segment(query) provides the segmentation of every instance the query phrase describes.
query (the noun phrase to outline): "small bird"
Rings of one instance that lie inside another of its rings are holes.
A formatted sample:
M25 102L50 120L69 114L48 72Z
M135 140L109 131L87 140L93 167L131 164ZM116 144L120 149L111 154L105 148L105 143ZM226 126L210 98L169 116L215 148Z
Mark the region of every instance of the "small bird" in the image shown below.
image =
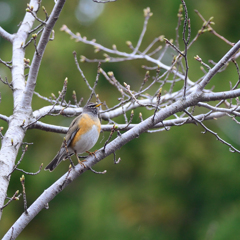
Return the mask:
M71 122L67 133L59 151L50 163L46 166L45 170L53 171L59 164L62 160L66 160L71 155L75 154L78 160L78 162L82 164L77 155L86 152L92 148L96 143L99 137L100 132L101 128L101 124L98 115L99 110L98 108L102 103L97 104L95 103L90 103L83 107L83 112Z

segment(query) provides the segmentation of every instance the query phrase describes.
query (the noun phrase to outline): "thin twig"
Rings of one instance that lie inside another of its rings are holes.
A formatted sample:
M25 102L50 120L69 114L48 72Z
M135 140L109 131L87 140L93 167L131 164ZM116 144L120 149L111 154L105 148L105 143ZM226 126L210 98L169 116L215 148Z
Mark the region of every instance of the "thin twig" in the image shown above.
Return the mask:
M238 76L238 80L234 87L231 89L233 90L237 88L240 83L240 72L238 64L235 59L232 59L232 61L234 64L236 68Z
M240 153L240 150L239 150L234 147L229 143L224 140L218 136L218 134L208 128L203 124L201 120L196 119L193 115L188 112L189 111L184 110L186 113L187 114L195 121L201 125L204 129L205 131L201 133L205 133L208 132L215 136L217 140L218 140L229 147L229 149L231 152L235 152Z
M203 59L201 58L197 55L193 58L199 62L209 70L212 68L201 60Z
M131 112L130 119L127 124L126 127L127 130L128 127L131 123L133 119L134 113L133 109ZM124 130L125 130L125 129L121 129Z
M23 46L24 50L32 41L34 41L34 45L35 49L37 48L36 45L36 37L42 32L44 28L40 29L37 33L33 34L32 33L32 38Z
M162 48L161 44L160 46L159 46L154 50L152 52L148 53L148 56L151 56L159 52Z
M165 40L164 38L165 42L169 45L177 52L182 56L184 56L184 53L179 49L178 48L178 47L174 45L171 41L165 38Z
M111 139L114 132L117 131L117 128L114 124L111 130L110 134L104 145L103 150L105 153L105 149L110 140Z
M157 102L155 110L152 118L152 122L154 123L154 119L156 114L157 113L161 98L162 90L162 88L160 88L157 96Z
M19 200L19 197L22 196L17 194L19 194L19 190L17 190L14 194L5 205L2 206L1 209L2 210L6 207L14 200Z
M102 171L102 172L94 170L94 169L89 166L87 166L93 173L98 174L104 174L108 171L106 170Z
M22 161L25 154L28 149L28 145L27 144L23 150L22 154L19 160L15 166L14 167L12 171L8 174L7 178L9 178L13 172L17 169L18 166L21 162Z
M139 38L138 42L133 52L133 54L136 54L138 51L141 45L142 41L147 29L147 26L149 18L152 16L152 12L151 14L150 9L149 7L145 9L144 10L144 15L145 19L142 31Z
M33 38L34 44L36 55L39 55L39 53L37 49L37 41L36 43L37 34L33 34Z
M119 163L121 160L120 156L117 161L116 158L116 152L115 151L113 152L114 158L114 164L119 164Z
M83 79L87 86L90 90L92 93L94 91L90 85L83 72L82 69L81 69L77 59L76 52L74 51L73 53L75 61L75 63Z
M7 63L9 62L3 61L0 57L0 63L4 64L4 65L10 69L12 69L12 66Z
M73 168L74 170L75 166L71 158L71 154L69 154L67 143L65 136L63 141L64 145L67 155L69 161L72 168Z
M39 174L43 166L43 162L40 166L38 171L34 173L30 172L27 172L22 169L16 168L15 169L24 173L27 175L35 175Z
M98 0L92 0L94 2L99 3L103 3L114 2L118 0L108 0L104 1Z
M143 87L146 83L150 77L149 71L147 71L144 78L142 83L138 92L140 92L141 91Z
M98 65L96 79L93 87L89 98L87 102L88 104L90 102L94 94L95 96L96 98L97 96L95 90L96 87L98 83L99 77L101 70L100 66L101 68L101 64L99 61Z
M155 38L148 46L142 53L143 55L147 54L148 51L152 48L154 44L162 40L162 36ZM161 47L159 50L163 47L162 46L158 46L157 49L160 47ZM153 55L153 53L149 54L147 55ZM155 49L154 51L156 51Z
M9 83L6 76L5 80L6 78L5 82L1 77L0 75L0 81L7 85L8 85L9 88L13 90L13 88L12 83Z
M188 76L188 71L189 69L187 55L188 48L188 44L190 40L191 29L190 24L190 19L188 17L188 12L186 4L184 1L185 0L181 0L183 4L185 15L183 29L183 34L184 50L185 68L186 68L185 71L184 89L184 97L186 97L187 82ZM186 32L188 32L187 39L186 36Z
M30 127L30 126L34 124L40 119L45 116L49 114L59 102L59 100L61 100L60 104L62 105L66 94L67 88L68 80L69 79L65 78L62 91L60 93L58 97L55 101L55 102L50 110L42 116L40 116L34 121L28 124L28 125L24 127L25 129ZM65 108L69 106L66 106L66 107L62 109L63 110L58 113L61 114L64 109L67 109ZM37 94L36 92L35 94Z
M205 20L203 16L200 14L198 10L194 10L197 15L201 18L204 23L206 23L206 26L210 29L207 31L211 32L216 36L231 46L235 46L233 45L235 44L229 41L225 38L219 34L214 30L210 24L213 22L211 21L210 22ZM210 19L212 20L212 18Z
M24 206L24 210L26 214L28 214L27 207L28 209L27 204L26 192L25 185L25 178L23 174L22 177L20 179L21 185L22 183L23 193Z
M69 176L71 172L74 167L73 165L70 165L68 171L68 172L65 179L62 184L62 185L58 187L62 190L64 185L66 184Z
M46 21L44 21L37 17L36 13L32 11L32 9L28 6L29 7L25 10L30 13L31 13L34 18L38 21L43 24L46 24Z
M33 33L34 32L46 24L40 23L37 27L33 28L30 32L29 30L29 34Z

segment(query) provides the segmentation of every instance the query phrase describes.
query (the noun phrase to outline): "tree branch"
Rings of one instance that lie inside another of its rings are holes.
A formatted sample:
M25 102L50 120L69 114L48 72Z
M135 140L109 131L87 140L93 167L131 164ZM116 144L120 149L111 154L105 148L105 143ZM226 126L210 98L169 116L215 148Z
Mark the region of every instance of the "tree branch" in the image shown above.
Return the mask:
M6 116L2 114L0 114L0 119L5 120L3 121L9 122L9 117Z
M52 12L47 21L40 39L37 48L38 55L35 51L28 77L27 82L25 93L22 99L22 100L21 104L26 106L24 107L29 108L31 108L32 97L34 92L37 77L40 66L41 61L47 44L49 40L52 30L59 16L64 5L66 0L58 0L53 9Z
M220 92L214 93L215 92L209 93L203 93L201 96L200 101L205 102L213 101L218 100L228 99L235 98L240 96L240 89L235 89L237 90L232 90Z
M0 36L1 36L7 40L12 43L13 41L14 35L9 33L6 31L1 27L0 28Z
M82 167L79 163L69 174L66 181L67 173L63 176L50 187L46 190L43 193L27 210L28 214L23 213L13 226L9 230L3 238L3 240L8 239L12 235L14 240L20 233L37 214L57 195L69 184L84 172L88 169ZM151 128L155 125L152 121L152 116L151 116L120 136L119 136L111 142L106 145L105 150L101 149L95 153L96 157L94 156L89 156L84 163L86 167L90 166L91 167L111 154L115 152L127 143L133 139L137 138L141 133L145 132ZM166 118L177 112L182 111L189 106L192 105L192 99L198 99L198 95L196 93L192 93L189 97L188 95L185 100L180 100L165 108L158 111L155 115L155 123L162 122ZM14 230L12 233L12 228Z
M24 71L24 60L25 52L23 46L28 36L28 33L31 29L35 20L33 16L29 13L26 13L22 23L17 32L12 40L13 47L12 60L12 81L14 104L14 109L13 116L8 120L9 126L3 138L0 153L0 209L4 204L10 179L6 178L6 177L13 169L17 154L22 142L25 135L25 131L21 127L23 122L28 120L31 113L25 110L24 105L25 104L21 105L20 103L25 86ZM33 6L33 10L36 11L39 5L39 0L31 0L29 5ZM0 214L0 220L2 215L2 208Z
M223 57L214 67L210 70L209 71L203 79L199 84L198 88L200 89L198 90L203 90L207 84L208 84L211 79L231 58L233 58L235 53L239 50L240 46L240 39Z

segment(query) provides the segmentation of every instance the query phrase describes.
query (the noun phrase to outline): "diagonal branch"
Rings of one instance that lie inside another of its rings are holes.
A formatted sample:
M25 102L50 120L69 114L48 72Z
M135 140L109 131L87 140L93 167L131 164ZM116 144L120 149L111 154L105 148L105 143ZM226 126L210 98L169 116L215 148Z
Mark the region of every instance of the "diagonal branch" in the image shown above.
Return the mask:
M84 163L86 166L86 168L79 164L70 173L68 172L42 193L36 201L27 209L28 214L27 216L24 212L15 223L9 230L3 238L2 240L9 239L11 235L14 240L34 217L56 196L67 186L90 167L91 167L111 154L115 153L119 149L130 141L140 136L140 134L145 132L154 126L156 123L162 122L164 119L170 116L175 113L182 111L189 106L193 104L193 99L198 99L198 95L196 93L192 93L184 100L180 100L165 108L159 111L155 115L155 124L153 123L151 116L134 127L128 131L122 134L115 139L111 142L107 144L103 152L103 148L96 152L94 156L89 156Z
M240 46L240 40L222 57L222 59L210 70L209 71L205 76L201 82L199 83L198 88L198 89L202 91L209 82L214 75L232 58L233 58L234 54L239 50Z
M203 121L198 120L194 117L193 116L193 115L188 112L189 111L184 110L190 117L203 127L205 131L203 133L209 132L210 133L215 136L217 140L228 146L230 151L233 152L235 152L240 153L240 150L239 150L234 147L229 143L224 140L220 137L219 137L217 133L206 127L202 122Z
M31 108L32 97L34 92L35 87L38 73L43 55L47 44L49 40L52 30L59 16L64 5L66 0L58 0L54 7L50 16L46 24L38 44L37 48L38 54L35 52L31 66L28 77L27 82L25 93L21 103L23 105L27 108Z

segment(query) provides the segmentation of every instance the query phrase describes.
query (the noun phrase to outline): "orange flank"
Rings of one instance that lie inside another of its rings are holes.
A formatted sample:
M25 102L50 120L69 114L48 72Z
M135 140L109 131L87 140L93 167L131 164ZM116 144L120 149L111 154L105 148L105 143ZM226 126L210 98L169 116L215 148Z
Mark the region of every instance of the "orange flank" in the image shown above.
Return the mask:
M71 143L71 146L75 146L76 143L80 140L81 136L82 136L89 131L90 131L93 126L96 126L99 133L100 133L101 128L101 124L99 120L99 118L97 121L92 119L92 118L87 115L89 114L82 114L81 117L81 124L78 125L79 129L73 139Z

